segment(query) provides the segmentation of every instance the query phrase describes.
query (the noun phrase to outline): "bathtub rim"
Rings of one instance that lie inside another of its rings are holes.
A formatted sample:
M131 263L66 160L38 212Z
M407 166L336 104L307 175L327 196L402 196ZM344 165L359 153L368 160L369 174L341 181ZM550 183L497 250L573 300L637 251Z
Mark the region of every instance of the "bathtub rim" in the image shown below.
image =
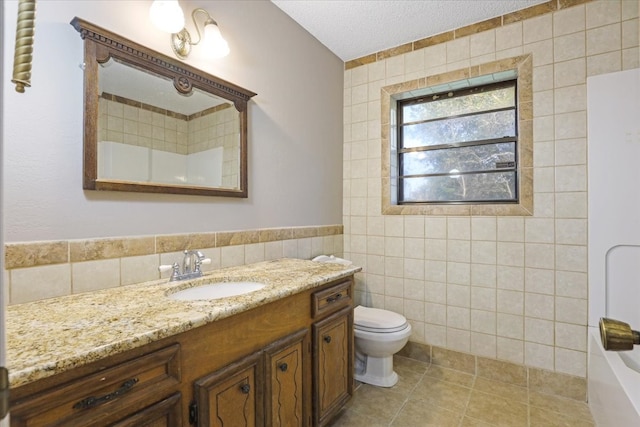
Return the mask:
M595 327L588 327L589 338L588 367L588 386L589 406L595 421L598 419L591 397L594 392L593 388L597 379L593 377L592 366L593 348L594 344L597 348L598 356L602 356L613 373L615 383L619 386L626 397L630 406L633 410L638 421L638 425L640 425L640 374L626 365L616 352L604 350L600 337L599 328Z

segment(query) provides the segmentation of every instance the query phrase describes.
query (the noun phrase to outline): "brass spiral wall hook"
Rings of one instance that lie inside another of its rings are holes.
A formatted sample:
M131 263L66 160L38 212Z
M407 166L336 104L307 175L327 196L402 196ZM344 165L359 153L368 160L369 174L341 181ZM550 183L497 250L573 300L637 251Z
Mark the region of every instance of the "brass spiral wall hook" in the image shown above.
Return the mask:
M20 93L25 93L25 87L31 87L31 73L35 27L36 0L19 0L16 34L16 39L12 83L16 84L16 91Z

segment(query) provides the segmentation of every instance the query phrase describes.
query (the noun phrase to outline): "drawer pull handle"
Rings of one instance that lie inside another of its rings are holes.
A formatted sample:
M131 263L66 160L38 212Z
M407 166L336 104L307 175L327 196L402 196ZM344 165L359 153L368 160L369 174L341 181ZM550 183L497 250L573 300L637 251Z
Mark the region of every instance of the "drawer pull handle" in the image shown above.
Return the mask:
M330 343L332 339L331 340L331 336L327 336L329 335L326 336L323 338L326 343Z
M286 372L288 368L288 367L287 363L283 363L279 365L279 369L283 372Z
M113 392L99 397L92 396L84 399L74 404L73 409L85 409L97 406L101 404L112 400L130 391L133 387L140 380L137 378L133 378L124 382L118 389Z
M342 294L340 293L339 293L334 296L327 297L326 300L327 303L332 303L342 298Z
M241 392L244 394L249 394L251 388L249 384L243 384L240 388Z

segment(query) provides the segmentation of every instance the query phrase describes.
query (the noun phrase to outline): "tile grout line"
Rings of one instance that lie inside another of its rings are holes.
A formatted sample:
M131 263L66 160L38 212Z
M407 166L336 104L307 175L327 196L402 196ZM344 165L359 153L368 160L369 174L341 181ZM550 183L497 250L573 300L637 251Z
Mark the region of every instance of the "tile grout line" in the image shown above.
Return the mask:
M527 386L526 390L527 398L526 402L527 406L527 426L531 427L531 414L530 395L529 383L527 380Z
M531 421L530 400L530 371L528 367L526 370L526 379L527 401L527 426L531 427ZM554 284L554 293L555 291L555 282ZM554 335L555 333L555 326L554 328ZM555 301L554 299L554 303L555 305Z
M477 369L476 367L470 387L470 390L468 398L463 410L461 412L461 417L459 423L459 427L462 427L464 423L465 416L468 409L475 386L476 381L477 377Z
M430 361L429 364L426 368L422 374L420 378L409 392L408 392L406 397L400 406L398 410L392 418L389 423L389 427L391 427L398 416L402 411L402 410L406 405L415 390L420 383L424 378L426 375L427 371L431 368L432 364Z

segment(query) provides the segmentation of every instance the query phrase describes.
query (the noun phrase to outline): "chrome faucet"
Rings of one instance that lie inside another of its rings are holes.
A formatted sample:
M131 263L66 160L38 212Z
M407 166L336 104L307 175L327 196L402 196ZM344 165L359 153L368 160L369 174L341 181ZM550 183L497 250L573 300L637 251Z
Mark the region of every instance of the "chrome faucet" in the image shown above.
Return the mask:
M173 265L163 265L159 266L159 271L162 272L172 269L172 274L169 281L175 281L196 278L202 276L201 265L211 263L211 258L205 258L203 253L199 251L189 250L191 251L185 250L182 265L182 272L181 267L176 261Z

